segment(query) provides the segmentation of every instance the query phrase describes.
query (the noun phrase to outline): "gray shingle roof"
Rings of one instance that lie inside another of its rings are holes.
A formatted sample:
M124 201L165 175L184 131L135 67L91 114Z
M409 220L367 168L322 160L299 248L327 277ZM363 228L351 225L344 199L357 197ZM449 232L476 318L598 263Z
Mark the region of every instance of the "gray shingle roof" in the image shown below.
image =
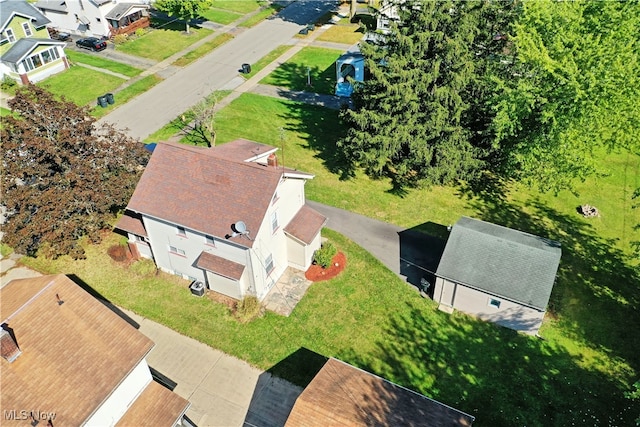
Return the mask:
M42 10L47 10L59 12L67 12L67 6L65 1L61 0L41 0L34 4L35 7Z
M551 294L561 256L560 243L544 238L486 222L466 217L462 217L453 227L436 273L437 276L525 305L541 310L545 310Z
M4 30L9 21L13 18L14 15L19 15L28 18L33 18L32 23L34 27L39 28L51 22L50 20L39 11L25 1L2 1L0 4L0 29Z
M33 51L37 47L41 45L52 45L65 46L64 42L49 39L35 38L23 38L16 41L8 51L0 58L3 62L12 63L18 63Z
M136 3L121 3L116 5L113 9L106 14L105 18L118 20L124 16L128 15L132 9L138 10L143 9L149 9L149 6L147 5Z

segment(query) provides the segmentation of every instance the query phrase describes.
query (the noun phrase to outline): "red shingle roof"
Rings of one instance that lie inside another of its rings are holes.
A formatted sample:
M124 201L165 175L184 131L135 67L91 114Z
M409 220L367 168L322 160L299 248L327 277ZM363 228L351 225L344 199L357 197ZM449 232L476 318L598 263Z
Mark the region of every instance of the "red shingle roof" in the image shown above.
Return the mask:
M0 290L0 318L11 328L22 354L12 363L0 358L2 399L2 407L8 409L38 410L57 413L53 424L63 426L82 425L122 381L143 359L153 346L153 342L64 275L57 275L12 281ZM64 302L59 305L58 297Z
M442 427L451 426L464 427L471 426L474 417L369 373L335 359L330 358L312 381L298 398L286 422L285 427L342 427L371 426Z
M147 233L142 220L141 215L130 211L126 211L116 224L115 228L129 232L135 235L147 237Z
M246 223L248 231L257 232L283 174L282 169L251 162L238 161L227 158L237 156L229 154L238 148L233 145L247 146L247 140L229 142L221 147L206 148L167 143L158 144L144 172L128 205L128 209L213 236L222 237L231 232L230 226L240 220ZM247 246L252 246L252 240L244 239L235 242ZM219 148L222 155L217 155Z
M312 208L305 204L300 209L294 217L284 229L285 233L289 234L307 244L311 243L316 235L320 232L321 228L325 225L327 218Z
M189 406L189 402L153 380L145 389L119 421L116 425L121 427L136 426L173 427L182 416Z
M206 252L202 252L196 261L196 266L214 273L220 275L239 281L246 266Z

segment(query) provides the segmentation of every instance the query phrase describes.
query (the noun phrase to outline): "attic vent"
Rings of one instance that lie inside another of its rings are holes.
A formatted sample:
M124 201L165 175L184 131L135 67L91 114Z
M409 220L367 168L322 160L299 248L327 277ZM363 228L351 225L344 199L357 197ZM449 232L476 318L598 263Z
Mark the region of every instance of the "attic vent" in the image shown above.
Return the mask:
M1 356L11 363L21 354L21 350L18 347L15 340L9 332L3 328L0 331L0 348Z

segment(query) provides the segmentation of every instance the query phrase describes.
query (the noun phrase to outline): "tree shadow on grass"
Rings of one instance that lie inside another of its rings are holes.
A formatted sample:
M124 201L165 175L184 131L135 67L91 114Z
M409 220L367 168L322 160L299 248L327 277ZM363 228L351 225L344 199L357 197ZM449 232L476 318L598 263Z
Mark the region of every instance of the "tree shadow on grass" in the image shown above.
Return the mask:
M517 425L540 426L592 425L629 425L633 417L627 410L629 404L621 395L615 380L599 371L582 367L582 360L563 349L537 338L528 336L460 314L431 313L419 299L408 303L408 307L390 316L390 321L378 339L376 349L367 355L354 349L339 358L476 417L475 426L498 426Z
M336 81L335 70L335 66L328 67L324 70L316 66L312 67L288 62L281 65L275 70L272 73L269 77L270 84L286 87L292 90L313 92L332 95Z
M355 166L346 156L343 150L336 146L337 141L345 135L346 129L339 120L337 111L321 107L295 102L288 102L287 113L281 116L287 124L283 130L302 135L306 135L306 143L304 147L315 152L314 157L321 160L328 171L339 176L342 181L355 177Z

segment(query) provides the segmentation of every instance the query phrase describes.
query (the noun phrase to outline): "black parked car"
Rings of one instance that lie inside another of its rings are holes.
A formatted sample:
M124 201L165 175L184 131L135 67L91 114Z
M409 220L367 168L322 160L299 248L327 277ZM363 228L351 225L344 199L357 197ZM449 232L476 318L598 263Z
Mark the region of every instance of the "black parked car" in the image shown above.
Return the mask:
M80 39L76 41L76 47L88 49L95 51L100 51L105 50L107 46L106 42L94 37L89 37L91 38L86 38Z

